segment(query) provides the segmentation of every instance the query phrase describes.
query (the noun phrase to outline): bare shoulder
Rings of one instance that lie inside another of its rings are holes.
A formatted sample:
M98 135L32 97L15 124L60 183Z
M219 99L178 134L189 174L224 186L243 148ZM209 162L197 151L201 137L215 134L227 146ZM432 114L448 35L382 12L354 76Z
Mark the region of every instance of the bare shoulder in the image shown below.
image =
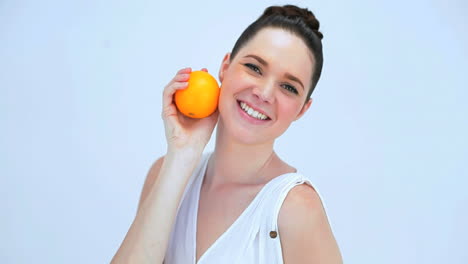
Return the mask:
M164 156L163 156L159 158L152 164L152 165L149 170L144 183L140 197L138 208L139 209L144 201L148 195L151 188L155 182L158 176L164 160Z
M342 263L341 255L329 223L320 197L313 187L305 183L296 186L290 190L280 210L278 223L283 255L284 263Z

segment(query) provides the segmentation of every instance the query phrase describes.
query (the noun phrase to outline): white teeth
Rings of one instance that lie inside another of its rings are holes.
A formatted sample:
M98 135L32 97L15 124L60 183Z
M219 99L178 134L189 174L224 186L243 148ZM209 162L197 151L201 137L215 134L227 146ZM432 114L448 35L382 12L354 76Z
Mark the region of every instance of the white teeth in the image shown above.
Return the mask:
M266 120L267 118L267 116L255 110L250 107L245 103L244 102L240 102L240 105L243 110L249 115L255 118L262 120Z

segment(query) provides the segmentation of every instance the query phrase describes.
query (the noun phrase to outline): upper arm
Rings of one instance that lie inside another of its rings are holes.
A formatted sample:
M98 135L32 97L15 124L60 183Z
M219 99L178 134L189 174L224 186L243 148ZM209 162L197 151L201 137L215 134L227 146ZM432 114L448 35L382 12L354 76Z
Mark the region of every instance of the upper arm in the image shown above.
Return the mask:
M162 156L153 163L146 177L142 190L138 206L138 210L139 210L143 202L146 198L148 195L158 176L163 162L164 160L164 156Z
M311 186L306 184L301 184L290 190L280 210L278 223L284 263L288 264L293 263L342 263L341 255L327 218L326 213L324 209L319 196Z

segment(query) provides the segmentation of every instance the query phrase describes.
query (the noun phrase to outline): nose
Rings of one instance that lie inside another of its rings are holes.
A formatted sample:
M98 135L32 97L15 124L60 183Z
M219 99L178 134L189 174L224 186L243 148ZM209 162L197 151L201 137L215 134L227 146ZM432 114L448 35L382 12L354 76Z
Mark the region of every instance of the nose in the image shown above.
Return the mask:
M274 83L272 82L266 82L262 84L257 86L253 89L253 93L255 97L264 102L273 103L274 99Z

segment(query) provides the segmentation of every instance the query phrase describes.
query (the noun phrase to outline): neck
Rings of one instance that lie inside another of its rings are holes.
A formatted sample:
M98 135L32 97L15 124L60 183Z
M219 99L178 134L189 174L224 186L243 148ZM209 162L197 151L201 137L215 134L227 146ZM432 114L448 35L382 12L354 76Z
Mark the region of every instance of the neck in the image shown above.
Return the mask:
M209 162L205 179L206 186L214 187L229 184L260 184L266 180L265 172L277 157L273 150L273 146L274 142L270 142L254 145L245 144L235 141L228 135L224 133L222 125L217 128L215 149Z

